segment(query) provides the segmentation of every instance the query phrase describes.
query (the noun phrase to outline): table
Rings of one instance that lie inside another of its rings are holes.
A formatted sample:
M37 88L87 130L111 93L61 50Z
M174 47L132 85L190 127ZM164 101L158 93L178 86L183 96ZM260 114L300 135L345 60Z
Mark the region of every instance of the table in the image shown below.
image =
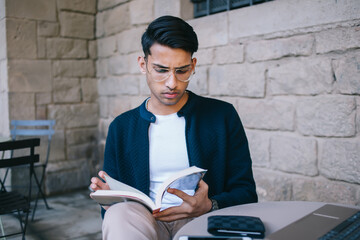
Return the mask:
M325 205L327 203L319 202L291 201L279 201L275 202L265 202L239 205L222 209L205 214L188 223L180 229L173 239L178 240L180 236L184 235L201 236L212 236L207 231L207 217L214 215L246 215L259 217L263 222L265 226L265 237L276 231L297 220L317 209Z

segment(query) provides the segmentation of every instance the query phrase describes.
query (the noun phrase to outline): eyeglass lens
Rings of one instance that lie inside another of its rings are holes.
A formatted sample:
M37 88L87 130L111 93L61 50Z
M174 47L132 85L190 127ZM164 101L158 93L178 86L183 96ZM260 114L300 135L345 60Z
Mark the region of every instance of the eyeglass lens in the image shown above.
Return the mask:
M166 68L153 67L152 71L150 73L154 81L163 81L167 79L171 74L171 70ZM186 67L177 69L174 70L175 77L180 81L186 82L190 80L191 77L193 72L193 68L190 66Z

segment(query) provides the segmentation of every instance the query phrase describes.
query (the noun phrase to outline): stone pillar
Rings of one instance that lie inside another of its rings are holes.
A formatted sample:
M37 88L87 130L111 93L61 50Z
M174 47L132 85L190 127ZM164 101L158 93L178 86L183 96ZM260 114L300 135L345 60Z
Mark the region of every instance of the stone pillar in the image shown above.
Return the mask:
M0 127L2 135L8 133L9 121L13 119L55 119L56 123L50 155L50 160L46 174L45 189L48 194L67 191L88 186L90 178L95 172L97 161L97 132L98 114L97 91L94 61L96 57L95 28L96 0L26 0L1 0L0 31L7 34L0 34L1 99L8 97L8 104L1 100L0 109L5 111L7 106L9 114L5 121L1 123ZM40 148L41 160L44 160L46 144L46 140L42 139Z

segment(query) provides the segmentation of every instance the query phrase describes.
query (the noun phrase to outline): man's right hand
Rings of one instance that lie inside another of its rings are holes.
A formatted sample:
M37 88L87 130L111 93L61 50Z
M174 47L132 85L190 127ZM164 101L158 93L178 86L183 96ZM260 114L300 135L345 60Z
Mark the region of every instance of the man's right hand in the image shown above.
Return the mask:
M99 171L98 175L99 175L100 178L96 177L92 177L91 180L90 188L94 191L101 190L110 190L110 188L108 184L106 182L105 175L109 175L107 173L103 171Z

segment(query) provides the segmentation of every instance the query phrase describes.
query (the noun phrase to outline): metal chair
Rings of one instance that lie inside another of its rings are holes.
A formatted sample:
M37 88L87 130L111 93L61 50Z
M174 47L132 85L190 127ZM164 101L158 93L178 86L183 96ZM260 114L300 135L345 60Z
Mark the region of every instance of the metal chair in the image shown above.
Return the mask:
M30 181L28 181L28 195L26 196L15 191L7 191L3 182L0 180L1 185L0 198L0 215L5 215L17 213L17 215L20 225L21 231L6 234L1 224L1 231L0 239L4 239L7 237L22 234L22 239L25 239L26 228L27 228L28 217L30 210L31 190L32 188L31 183L31 179L34 173L34 163L39 162L39 155L35 153L35 147L40 145L40 138L32 138L34 139L19 140L3 142L0 142L0 151L11 151L8 158L5 154L0 161L0 168L6 168L20 166L28 166L29 171L29 175ZM29 149L28 153L23 153L22 156L14 157L12 153L15 150L20 150L23 149ZM21 213L22 211L25 215L24 220Z
M37 187L38 185L38 190L32 215L32 220L34 220L37 205L40 195L44 201L47 209L51 209L48 204L42 186L43 188L44 179L49 158L52 136L55 132L53 128L56 122L55 120L12 120L11 123L12 128L11 131L11 136L13 140L17 139L18 137L29 136L35 137L42 136L48 136L46 158L45 156L45 161L37 163L33 166L36 168L42 168L40 179L36 174L34 171L34 176Z

